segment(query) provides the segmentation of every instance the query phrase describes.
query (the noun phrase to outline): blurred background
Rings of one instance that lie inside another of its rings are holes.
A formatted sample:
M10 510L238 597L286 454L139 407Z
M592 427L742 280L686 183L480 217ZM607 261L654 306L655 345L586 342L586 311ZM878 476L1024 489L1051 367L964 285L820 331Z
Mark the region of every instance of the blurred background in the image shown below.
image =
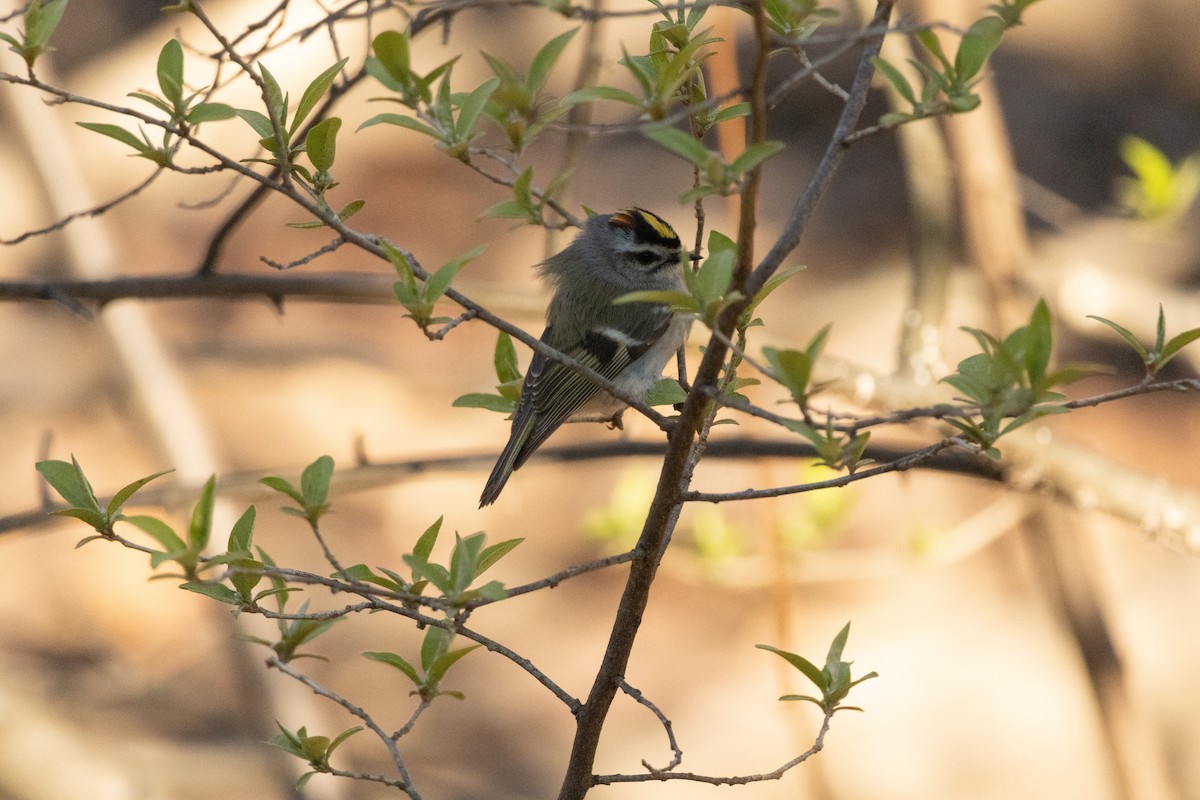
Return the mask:
M483 481L509 430L500 414L450 406L460 394L493 391L493 330L469 323L430 343L395 304L206 299L113 303L88 315L53 302L0 303L0 719L0 799L291 798L300 764L263 743L282 725L332 735L357 721L261 663L270 651L235 638L271 630L151 575L144 557L100 541L73 550L86 530L74 520L46 519L36 460L76 456L101 496L154 471L176 467L164 517L183 530L199 485L213 471L222 476L217 540L249 502L260 510L254 539L281 564L328 573L311 534L253 479L270 473L290 476L326 452L341 468L323 531L341 561L398 568L425 527L444 514L444 531L526 541L488 575L514 586L629 546L657 477L655 458L529 463L491 509L474 510ZM1019 486L1036 486L1057 469L1077 478L1071 504L969 478L916 470L836 490L757 503L688 508L659 576L627 677L671 719L689 771L719 776L768 772L809 747L820 719L814 707L775 699L808 690L783 661L752 646L764 642L819 660L847 620L855 672L879 671L850 698L866 712L837 714L822 754L778 780L729 790L678 782L595 788L595 797L906 798L1200 798L1200 696L1195 690L1200 573L1196 541L1161 533L1189 522L1200 422L1194 396L1160 393L1050 419L1013 447ZM1115 319L1149 341L1160 302L1171 333L1200 325L1197 209L1171 221L1133 219L1118 201L1122 137L1142 136L1177 163L1200 150L1200 7L1192 0L1050 0L1033 5L993 59L985 108L1001 118L1018 175L972 185L962 164L946 177L944 200L954 215L1016 185L1022 212L1000 237L1009 262L999 279L979 269L980 229L950 225L943 250L952 262L925 369L942 376L973 347L963 323L1001 331L995 289L1007 279L1019 323L1042 295L1055 313L1060 359L1105 362L1114 372L1070 387L1075 398L1137 383L1140 361L1088 313ZM949 396L899 357L920 234L898 137L887 133L855 143L789 265L808 266L764 305L751 353L765 345L802 347L829 322L830 406L849 409L926 404ZM379 87L362 85L343 101L334 201L367 200L353 226L403 244L428 268L485 243L455 287L535 333L547 298L530 267L569 239L479 216L510 195L400 128L353 129L379 110ZM439 699L400 746L424 798L538 798L556 794L574 729L572 716L525 672L482 651L461 661L447 682L467 700ZM188 273L201 262L215 232L249 190L222 175L168 176L105 214L0 248L0 281ZM44 103L28 89L0 83L0 237L7 241L118 196L149 176L153 166L72 122L118 122L97 109ZM156 53L172 35L184 41L190 79L202 83L213 42L191 17L163 16L144 2L71 3L39 77L76 94L125 105L127 91L153 88ZM574 696L587 695L625 577L617 567L477 612L472 626L526 656ZM629 133L589 141L569 196L573 208L649 207L691 238L690 167ZM402 675L357 654L374 649L416 656L421 634L404 621L379 615L342 621L310 648L329 659L298 664L394 729L414 708ZM539 44L574 24L535 8L471 10L416 42L413 61L427 70L466 49L454 77L473 87L489 74L479 49L524 65ZM776 110L770 135L789 146L768 168L759 253L769 248L827 141L841 102L816 84L799 87ZM284 228L305 214L270 198L225 243L218 270L260 274L327 244L326 233ZM599 751L598 772L636 772L671 760L664 730L643 707L619 697ZM706 459L696 477L701 490L739 490L828 477L796 459ZM318 32L263 58L293 97L338 55ZM554 443L657 440L652 426L628 417L626 431L568 425ZM947 19L962 28L981 13L982 3L901 3L902 20ZM209 2L203 7L230 34L267 15L276 2ZM387 772L383 749L362 733L337 753L347 770ZM388 274L390 269L346 248L295 270ZM315 776L305 798L397 797L392 790ZM606 53L645 49L643 17L605 23ZM205 126L205 139L228 152L255 156L248 128L232 121ZM542 181L562 164L562 135L548 132L527 156ZM463 464L413 474L354 466L462 455ZM298 32L324 16L317 3L292 1L283 25ZM553 93L570 91L580 49L570 46L550 82ZM718 199L708 205L708 226L733 234L736 207ZM345 22L339 55L362 59L367 31ZM937 440L939 427L880 434L898 448ZM748 423L718 428L713 438L782 438ZM730 41L745 35L744 18L727 9L711 12ZM243 80L220 98L239 106L256 102ZM848 87L854 54L823 72ZM1181 356L1166 377L1194 377L1193 360ZM373 30L404 25L399 12L385 11ZM865 121L887 110L883 92L874 92ZM20 58L5 51L0 70L23 75ZM598 81L624 80L609 58ZM309 590L314 609L341 603ZM765 388L753 398L770 407L779 395Z

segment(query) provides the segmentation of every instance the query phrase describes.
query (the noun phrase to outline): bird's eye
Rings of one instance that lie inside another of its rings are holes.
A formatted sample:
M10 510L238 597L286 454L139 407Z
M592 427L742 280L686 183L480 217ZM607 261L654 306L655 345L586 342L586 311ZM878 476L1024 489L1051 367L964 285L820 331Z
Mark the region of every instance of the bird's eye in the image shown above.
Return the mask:
M648 266L659 260L658 255L652 251L648 250L642 250L633 254L636 261L641 265Z

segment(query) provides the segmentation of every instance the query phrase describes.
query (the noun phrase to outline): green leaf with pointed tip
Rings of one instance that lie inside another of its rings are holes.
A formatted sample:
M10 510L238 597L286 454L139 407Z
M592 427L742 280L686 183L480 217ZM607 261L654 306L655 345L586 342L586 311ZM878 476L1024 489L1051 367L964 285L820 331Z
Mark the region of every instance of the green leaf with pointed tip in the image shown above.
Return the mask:
M234 109L234 113L245 121L260 137L265 138L273 137L274 131L269 117L254 109Z
M910 105L917 106L917 101L915 93L910 83L896 67L880 57L872 57L872 63L875 68Z
M59 460L48 460L36 463L35 467L48 483L72 506L100 513L100 505L90 484L73 455L70 463Z
M479 256L485 251L487 245L481 245L465 253L454 257L433 274L426 283L426 300L432 302L441 297L450 286L454 278L465 265Z
M541 48L532 60L527 81L527 86L534 95L543 88L550 73L565 47L580 29L574 28L552 39Z
M670 378L661 378L645 395L643 402L649 406L676 405L686 401L687 395L678 380Z
M167 469L153 474L135 481L127 485L118 491L110 501L107 507L107 513L111 518L119 510L130 497L142 487L153 480L164 475L174 471L173 469Z
M606 100L613 101L635 106L640 106L642 102L639 98L626 90L615 87L601 86L585 88L570 92L560 102L560 106L569 107L584 103Z
M186 116L186 121L192 125L198 125L205 122L220 121L232 118L237 115L233 107L223 103L200 103L190 109Z
M324 454L303 470L301 477L301 492L303 499L303 504L307 507L320 506L326 502L330 483L334 467L334 460L329 456Z
M215 475L206 482L194 507L188 530L188 547L193 552L199 553L206 547L211 535L213 510L215 498Z
M445 653L437 658L427 670L427 682L431 685L436 685L445 675L451 666L470 652L483 645L476 644Z
M478 408L501 413L511 413L515 408L515 402L497 394L477 393L469 393L458 397L452 403L452 407L469 408Z
M256 516L256 509L254 505L250 505L234 524L231 531L228 543L228 551L249 553L252 542L253 528Z
M362 652L363 657L397 668L417 686L422 685L423 681L420 675L414 666L400 656L392 652L372 651Z
M186 550L186 545L168 524L155 517L141 515L123 516L122 520L137 527L150 536L169 553L180 553Z
M765 650L777 654L802 673L824 693L829 684L828 677L816 666L802 656L766 644L756 644L756 648Z
M676 128L667 126L655 126L642 131L645 136L676 155L693 164L702 167L706 165L710 159L718 156L710 151L699 141L689 134Z
M45 4L35 1L28 6L25 15L25 45L34 50L36 55L46 51L45 46L61 21L67 5L67 0L51 0Z
M301 97L296 109L295 115L288 130L289 137L297 131L303 122L328 91L338 73L349 59L344 58L325 70L310 83Z
M260 483L276 491L286 495L299 504L303 505L304 501L303 497L290 482L281 477L275 476L269 476L259 479Z
M999 45L1006 27L1004 21L994 16L987 16L978 20L969 27L961 39L955 59L955 76L960 83L965 84L977 75L991 55Z
M133 148L139 152L146 152L149 148L146 143L131 132L114 124L83 122L75 123L84 128L116 140Z
M242 606L242 597L236 592L223 584L194 581L190 581L180 585L180 588L207 596L225 604L236 606Z
M288 100L280 85L264 64L260 62L259 67L265 95L264 99L269 113L269 117L278 120L285 133L290 133L286 128L286 123Z
M1137 337L1130 331L1126 328L1110 320L1094 315L1088 315L1089 318L1096 320L1106 325L1120 335L1138 354L1145 361L1149 361L1149 354L1147 350Z
M515 347L510 336L504 332L499 332L497 340L493 361L497 377L502 383L506 383L519 380L523 377L518 365Z
M411 117L395 113L383 113L372 117L361 124L357 130L361 131L366 128L381 124L388 124L413 130L439 140L443 138L442 134L433 128Z
M514 538L486 547L481 550L476 561L472 579L476 579L498 561L523 542L525 538Z
M429 626L426 631L421 650L421 663L422 669L427 675L434 663L448 651L450 642L453 638L454 634L444 628L434 626Z
M463 98L460 105L458 117L455 123L455 131L457 138L461 141L467 141L475 136L475 127L478 117L483 111L491 96L500 85L500 78L490 78Z
M1159 368L1163 366L1175 356L1183 347L1200 338L1200 328L1194 328L1176 335L1169 340L1164 346L1157 357L1156 362Z
M749 172L760 164L782 151L785 146L783 142L771 140L757 143L749 147L730 163L730 169L734 174L739 176Z

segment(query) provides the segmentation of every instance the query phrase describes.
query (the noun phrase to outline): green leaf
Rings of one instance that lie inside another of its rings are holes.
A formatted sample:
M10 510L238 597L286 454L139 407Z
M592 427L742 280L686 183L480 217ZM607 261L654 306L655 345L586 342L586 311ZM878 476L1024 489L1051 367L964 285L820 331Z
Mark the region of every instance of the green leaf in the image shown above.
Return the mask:
M262 138L274 137L274 130L269 117L256 110L250 109L234 109L234 113L245 121Z
M469 393L456 398L452 403L452 407L471 408L478 408L503 413L511 413L515 408L514 402L499 395L483 393Z
M295 133L303 122L327 92L339 72L349 59L344 58L325 70L312 81L306 89L298 103L294 117L288 131L289 137Z
M137 527L150 536L170 554L175 553L183 553L186 549L186 545L168 524L155 517L139 515L125 516L121 520Z
M411 79L410 54L408 36L403 32L391 30L382 32L375 37L372 43L372 48L378 60L392 78L399 84L405 84Z
M215 475L206 482L194 507L188 530L188 547L193 552L201 552L207 544L211 535L213 510L215 498Z
M304 498L289 481L281 477L275 476L270 476L259 479L260 483L276 491L286 495L300 505L304 505Z
M1200 337L1200 328L1195 328L1179 334L1171 338L1163 348L1158 357L1157 362L1160 368L1173 358L1183 347Z
M256 516L256 509L254 505L250 505L234 524L231 530L228 543L228 551L249 553L252 542L253 528Z
M1144 361L1149 362L1149 354L1147 350L1137 337L1130 331L1124 327L1110 320L1094 315L1088 315L1089 318L1096 320L1106 325L1120 335L1138 354Z
M222 103L200 103L190 109L185 119L189 124L198 125L205 122L220 121L232 118L237 115L235 110L229 105Z
M288 101L275 77L271 74L264 64L259 63L261 78L264 88L264 99L269 113L268 117L280 123L281 128L286 125L287 109ZM269 130L274 136L274 127ZM288 129L284 128L284 134L289 133Z
M747 102L740 102L728 106L720 110L714 117L714 123L720 123L730 120L749 116L751 112L751 105Z
M229 605L242 606L242 597L236 592L223 584L194 581L190 581L181 585L180 588L207 596L218 601Z
M397 669L407 676L414 684L419 686L423 684L423 680L414 666L397 654L389 652L375 651L362 652L363 656L371 660L386 664Z
M462 99L459 109L459 113L455 126L456 137L461 141L467 141L474 136L476 122L494 91L499 87L501 82L499 78L491 78L476 88Z
M527 85L531 93L536 95L544 86L554 65L560 56L563 50L580 29L574 28L552 39L541 48L532 60L527 81Z
M433 664L449 650L449 644L454 634L444 628L433 626L429 626L426 631L421 650L421 665L427 676Z
M688 396L678 380L670 378L661 378L646 394L643 399L644 403L650 406L675 405L685 402Z
M303 505L307 508L323 505L327 501L329 487L334 467L334 460L329 456L324 454L303 470L301 477L301 492L303 499Z
M127 485L118 491L110 501L107 507L107 513L111 517L117 513L117 512L132 495L142 487L151 481L157 478L174 471L173 469L168 469L153 474L135 481Z
M829 680L818 667L800 655L793 653L765 644L756 644L756 648L772 652L780 656L802 673L823 692L828 688ZM813 699L803 697L799 699Z
M614 87L604 86L595 86L572 91L560 101L560 105L567 107L589 102L594 102L598 100L606 100L624 103L629 105L640 106L642 101L634 95L626 90Z
M448 652L435 659L427 671L427 682L432 685L439 683L452 665L470 652L483 645L476 644Z
M72 506L98 512L100 511L99 503L91 486L73 455L70 463L59 460L50 460L39 462L34 466L58 493Z
M973 23L962 37L955 59L955 76L958 82L966 84L980 71L987 60L999 45L1006 27L1004 21L994 16L986 16Z
M427 528L414 546L412 554L422 560L427 561L436 543L444 517L439 516L439 518Z
M334 163L336 151L336 137L342 123L341 119L337 117L331 117L321 121L312 127L307 134L305 141L307 154L315 169L327 173Z
M872 57L872 63L876 69L895 89L910 105L917 106L916 96L910 83L896 67L880 57Z
M357 130L361 130L379 124L387 124L410 129L439 140L443 138L441 133L433 128L411 117L395 113L383 113L372 117L360 125Z
M643 132L645 136L676 155L697 166L704 167L710 159L717 156L709 151L702 143L688 133L673 127L665 126L656 126L647 129Z
M30 67L38 55L48 51L47 43L59 24L67 6L67 0L52 0L44 4L34 0L25 12L25 26L24 47L21 51Z
M157 65L157 79L164 98L168 100L174 109L179 109L183 104L183 53L181 43L176 39L171 39L162 48L159 55Z
M499 380L503 383L513 382L523 377L518 365L515 347L510 336L503 331L498 334L493 360L496 373Z
M514 538L489 546L481 550L475 563L472 580L476 579L498 561L523 542L524 538Z
M449 287L454 278L463 266L483 253L486 249L486 245L481 245L463 254L454 257L430 276L426 284L426 300L432 302L441 297Z
M783 142L771 140L757 143L749 147L730 164L730 170L736 175L740 176L752 170L760 164L783 150L785 146Z
M149 148L147 144L131 132L114 124L83 122L76 122L81 127L99 133L129 146L140 152L146 152Z

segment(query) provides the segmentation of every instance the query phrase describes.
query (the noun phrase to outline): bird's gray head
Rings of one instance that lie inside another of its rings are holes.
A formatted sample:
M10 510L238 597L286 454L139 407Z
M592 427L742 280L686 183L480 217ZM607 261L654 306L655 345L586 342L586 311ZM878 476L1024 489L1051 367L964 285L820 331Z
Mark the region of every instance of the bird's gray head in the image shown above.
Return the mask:
M591 216L584 229L570 246L544 264L543 269L548 276L561 280L569 271L574 279L584 282L603 282L627 291L676 287L680 282L681 244L679 237L668 223L653 213L631 206L611 214Z

